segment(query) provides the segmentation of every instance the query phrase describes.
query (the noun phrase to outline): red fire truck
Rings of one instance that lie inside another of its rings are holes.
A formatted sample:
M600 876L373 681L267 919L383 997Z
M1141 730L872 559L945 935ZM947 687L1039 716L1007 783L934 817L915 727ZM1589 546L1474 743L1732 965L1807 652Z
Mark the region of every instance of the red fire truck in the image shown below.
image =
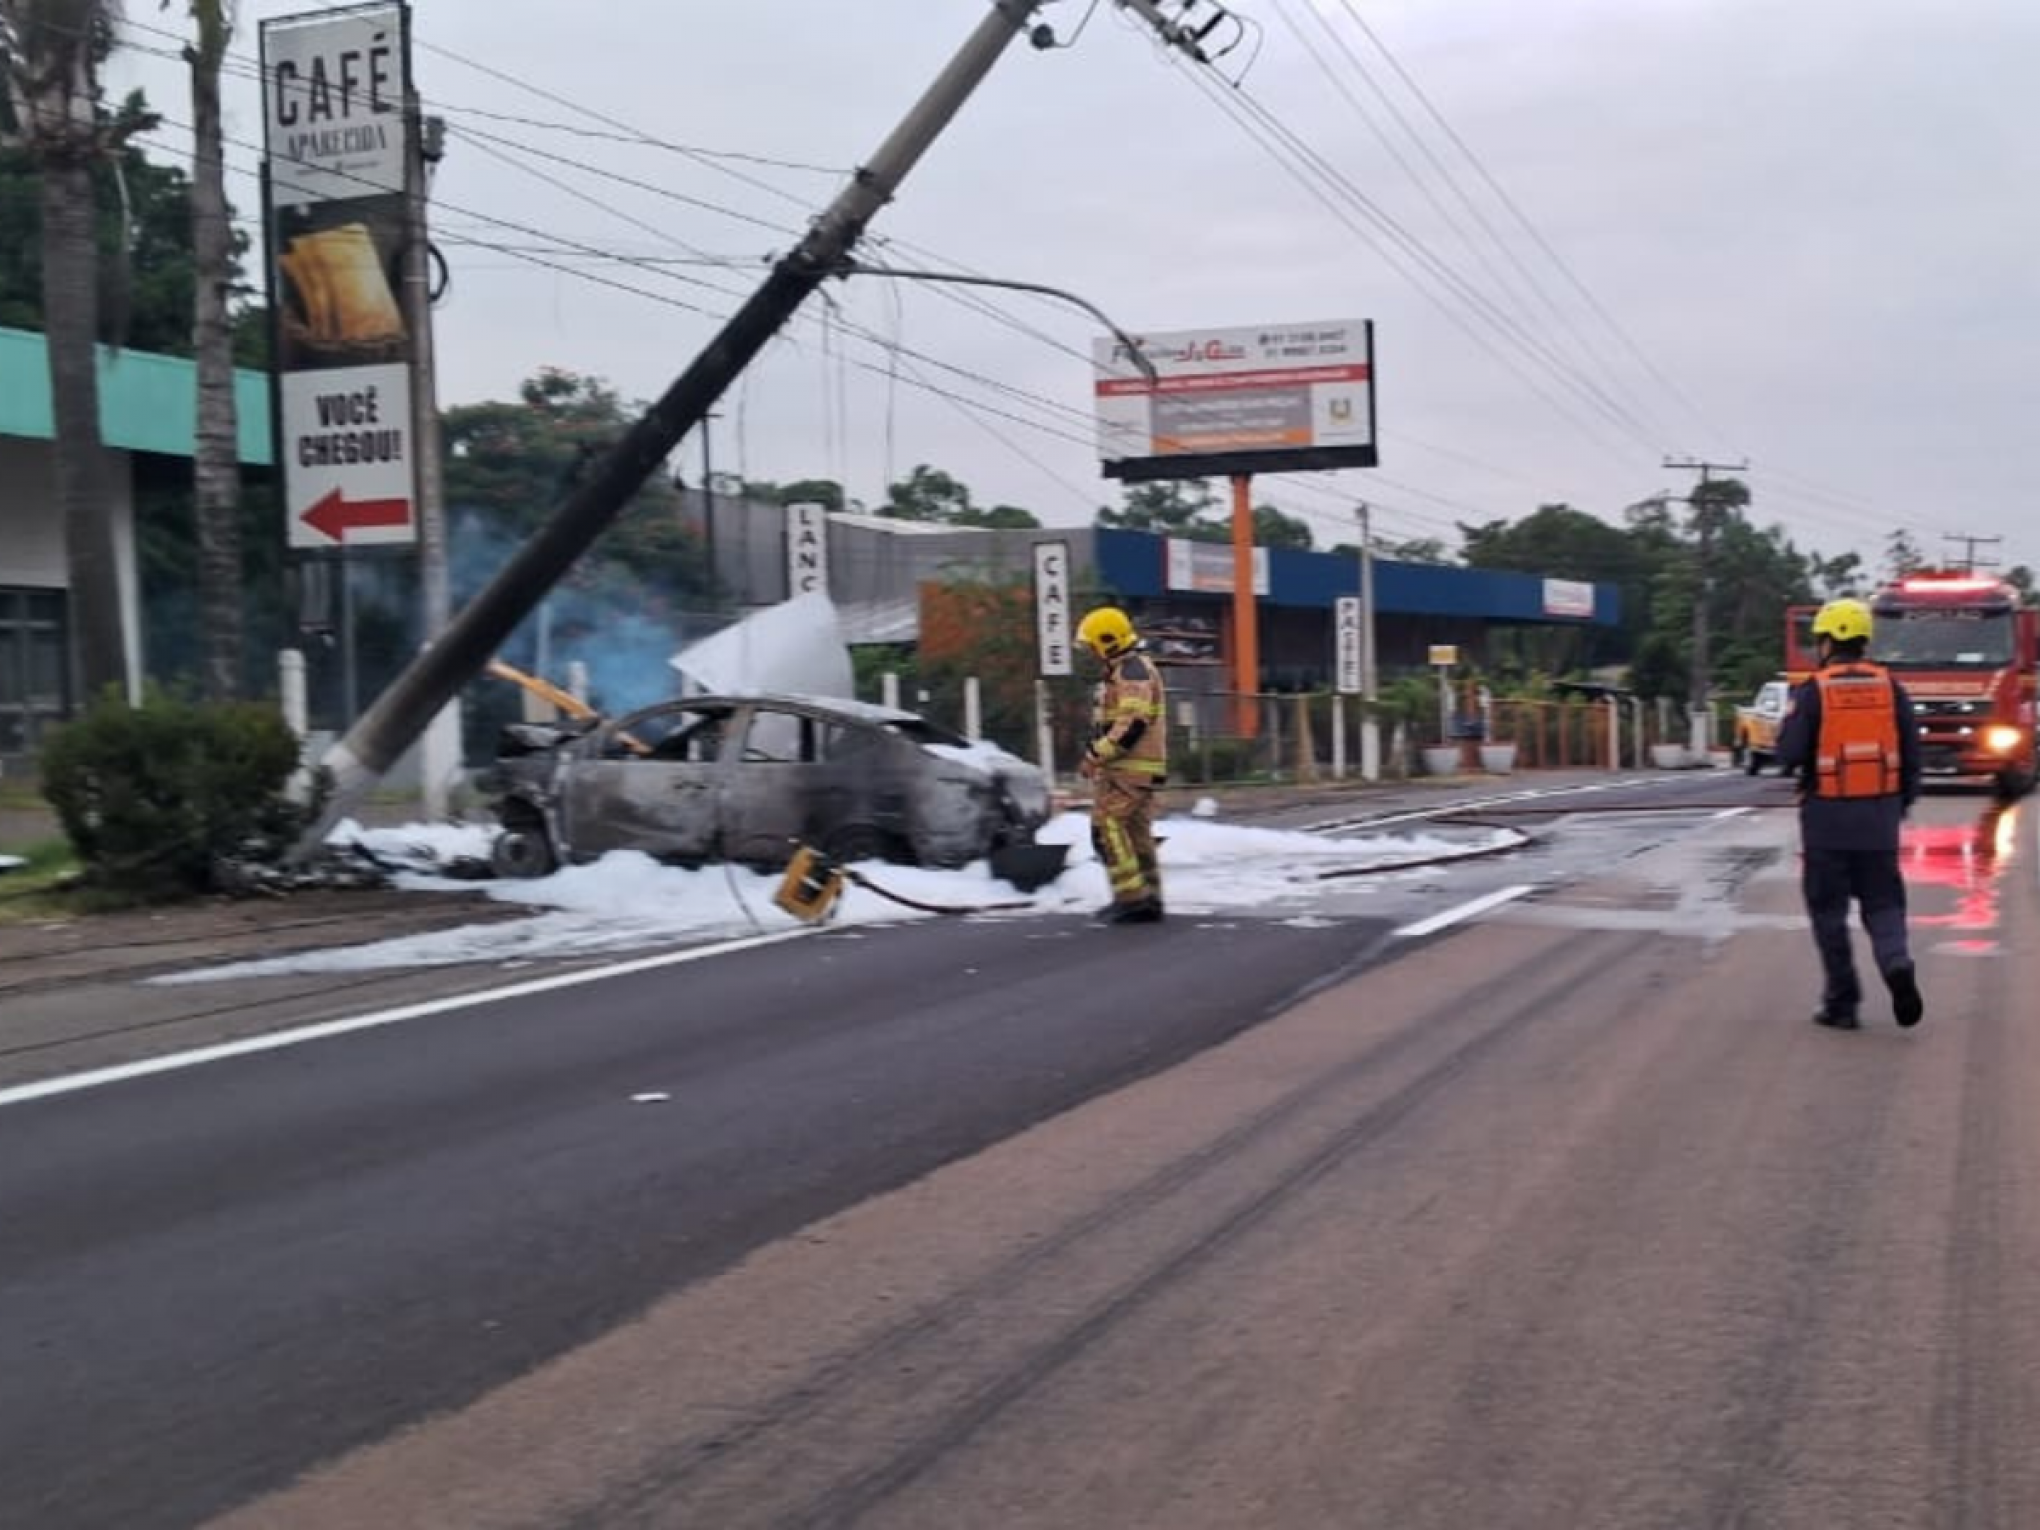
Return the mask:
M2036 673L2040 673L2040 610L2020 606L2018 589L2000 580L1975 574L1920 572L1880 588L1869 599L1874 621L1869 658L1891 670L1910 692L1918 715L1925 773L1931 777L1990 777L2004 795L2015 796L2032 789L2040 763L2036 750ZM1818 607L1793 607L1787 623L1787 662L1795 680L1812 670L1817 661L1809 626Z

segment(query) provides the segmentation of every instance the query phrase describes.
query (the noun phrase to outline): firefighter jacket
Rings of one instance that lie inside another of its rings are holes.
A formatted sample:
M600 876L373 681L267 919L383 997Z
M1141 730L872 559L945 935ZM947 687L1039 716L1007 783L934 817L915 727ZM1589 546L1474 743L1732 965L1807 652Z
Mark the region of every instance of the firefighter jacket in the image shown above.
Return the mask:
M1921 769L1918 728L1912 703L1904 687L1880 666L1857 660L1832 663L1796 688L1778 738L1778 758L1782 771L1800 781L1803 842L1810 847L1863 850L1896 848L1899 821L1918 793Z
M1158 667L1150 656L1136 648L1109 663L1106 677L1098 692L1093 738L1088 751L1102 768L1160 784L1166 774L1166 693Z

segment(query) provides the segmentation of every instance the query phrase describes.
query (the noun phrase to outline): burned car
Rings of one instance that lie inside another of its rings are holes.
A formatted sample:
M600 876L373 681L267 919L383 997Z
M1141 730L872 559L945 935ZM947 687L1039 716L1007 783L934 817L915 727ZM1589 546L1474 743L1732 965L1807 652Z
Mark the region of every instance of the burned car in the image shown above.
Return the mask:
M801 843L840 861L879 859L935 867L956 867L1006 851L1038 852L1032 837L1051 809L1047 781L1035 766L993 745L968 740L916 714L847 700L760 695L687 697L615 717L506 726L496 761L480 782L502 827L491 858L499 875L532 878L624 848L683 865L728 860L766 868L783 867Z

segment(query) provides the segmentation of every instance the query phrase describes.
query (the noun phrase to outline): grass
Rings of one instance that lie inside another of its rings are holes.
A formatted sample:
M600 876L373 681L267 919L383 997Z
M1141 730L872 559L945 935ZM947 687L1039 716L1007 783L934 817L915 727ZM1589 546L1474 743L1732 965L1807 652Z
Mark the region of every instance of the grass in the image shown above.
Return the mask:
M76 883L82 868L67 840L58 838L32 844L20 853L27 864L0 873L0 922L25 922L94 911L98 899Z

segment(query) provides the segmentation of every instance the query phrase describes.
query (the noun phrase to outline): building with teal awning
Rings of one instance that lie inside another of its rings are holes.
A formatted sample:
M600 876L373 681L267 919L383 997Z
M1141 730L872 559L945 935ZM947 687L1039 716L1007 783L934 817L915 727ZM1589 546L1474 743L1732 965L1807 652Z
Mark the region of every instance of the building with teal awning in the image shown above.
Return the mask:
M68 637L69 599L64 530L54 493L54 430L47 351L42 334L0 327L0 758L31 753L42 729L69 710L74 701ZM115 532L131 684L148 672L141 649L140 593L135 546L135 483L149 459L191 459L194 451L197 382L195 363L189 359L101 346L98 361L102 440L108 456L108 510ZM246 469L273 466L268 374L241 368L236 375L240 459Z

